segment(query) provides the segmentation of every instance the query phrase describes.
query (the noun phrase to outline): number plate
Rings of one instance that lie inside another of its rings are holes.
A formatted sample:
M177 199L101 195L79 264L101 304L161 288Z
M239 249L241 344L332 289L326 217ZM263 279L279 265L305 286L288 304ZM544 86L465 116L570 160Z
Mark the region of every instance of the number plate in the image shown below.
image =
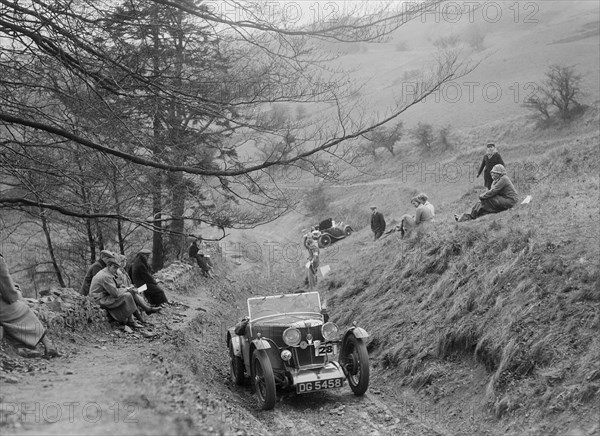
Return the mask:
M334 388L341 388L343 385L344 378L335 378L333 379L323 380L319 380L308 382L301 383L297 384L296 389L297 393L305 393Z
M335 344L329 344L325 343L327 344L321 344L317 346L315 346L315 356L322 356L336 354L337 352L337 345Z

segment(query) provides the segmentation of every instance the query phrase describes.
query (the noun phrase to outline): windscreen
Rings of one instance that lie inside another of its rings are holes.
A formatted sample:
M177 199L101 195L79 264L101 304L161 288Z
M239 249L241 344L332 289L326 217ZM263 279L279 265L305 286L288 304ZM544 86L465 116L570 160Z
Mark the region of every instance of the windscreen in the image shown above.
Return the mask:
M267 316L280 314L301 313L309 313L320 314L320 300L318 292L309 292L307 293L300 293L261 297L257 297L248 299L248 310L250 319L253 320Z

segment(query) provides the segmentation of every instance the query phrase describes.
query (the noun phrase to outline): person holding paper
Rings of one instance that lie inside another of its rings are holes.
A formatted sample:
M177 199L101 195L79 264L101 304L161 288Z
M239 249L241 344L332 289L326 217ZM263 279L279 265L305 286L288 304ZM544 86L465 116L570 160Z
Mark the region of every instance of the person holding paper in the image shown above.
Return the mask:
M120 265L113 257L107 261L107 266L93 277L90 289L90 297L102 307L106 309L113 318L117 321L133 328L140 328L144 326L134 319L137 318L140 322L145 322L144 317L141 311L150 314L156 312L161 309L148 306L137 293L134 287L119 287L117 281L117 272Z

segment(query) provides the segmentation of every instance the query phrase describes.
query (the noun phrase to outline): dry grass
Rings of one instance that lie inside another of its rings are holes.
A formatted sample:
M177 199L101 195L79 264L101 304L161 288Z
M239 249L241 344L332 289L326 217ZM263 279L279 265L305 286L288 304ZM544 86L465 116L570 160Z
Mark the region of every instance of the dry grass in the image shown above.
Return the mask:
M588 404L600 405L600 344L596 338L600 322L598 198L598 175L600 167L597 151L598 132L577 136L563 131L563 145L550 147L546 153L530 156L540 170L522 186L521 195L532 194L534 201L528 206L518 206L510 211L463 224L454 223L450 218L450 208L444 208L433 231L403 240L394 235L376 243L371 242L366 231L356 237L352 245L341 246L340 256L347 260L320 286L328 296L333 319L343 325L356 320L371 333L370 353L376 366L398 375L399 383L420 390L449 376L452 362L481 365L487 372L484 400L495 418L533 413L541 419L552 420L562 411L584 413ZM469 190L467 197L454 196L454 210L474 197Z

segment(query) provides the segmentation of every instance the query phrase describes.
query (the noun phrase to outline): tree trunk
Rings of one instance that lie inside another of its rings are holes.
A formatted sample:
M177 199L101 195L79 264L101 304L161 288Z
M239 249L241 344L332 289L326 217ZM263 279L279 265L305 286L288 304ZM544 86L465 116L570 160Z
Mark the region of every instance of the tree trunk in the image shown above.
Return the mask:
M172 187L171 185L172 195L172 207L171 211L172 219L170 226L170 230L175 233L170 233L170 241L173 254L177 259L181 259L182 255L182 252L185 248L184 222L182 218L185 212L186 190L183 183L183 172L178 172L171 175Z
M113 178L113 191L115 203L115 210L116 214L120 217L121 215L120 203L119 192L119 188L114 181L118 179L118 173L115 168ZM120 254L125 254L125 240L123 236L122 229L122 219L117 217L117 234L119 249Z
M160 171L157 171L155 177L153 177L151 182L152 184L153 208L153 227L152 264L153 271L159 271L164 265L164 250L162 238L162 203L161 199L162 183L161 179L162 175Z
M54 269L59 283L62 288L65 288L66 286L59 267L56 258L49 229L47 223L46 215L45 211L41 208L40 215L42 226L45 236L48 249L51 259L52 264Z

